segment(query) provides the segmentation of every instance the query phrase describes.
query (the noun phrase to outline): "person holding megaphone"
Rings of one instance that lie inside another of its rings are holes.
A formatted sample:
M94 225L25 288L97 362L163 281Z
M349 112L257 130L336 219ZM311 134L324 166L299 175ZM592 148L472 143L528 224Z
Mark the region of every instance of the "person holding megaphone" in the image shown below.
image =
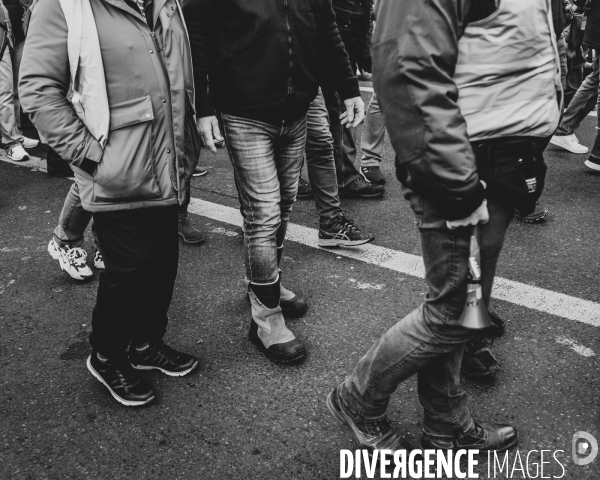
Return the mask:
M422 449L501 451L518 445L518 433L514 426L473 421L467 405L467 396L460 386L460 368L465 344L490 324L487 312L497 263L506 230L515 211L522 216L532 212L543 189L546 168L542 153L559 122L562 99L559 59L552 21L550 0L478 0L431 0L423 3L406 0L379 0L372 50L374 85L396 155L397 176L414 212L420 236L428 293L425 301L386 332L359 361L351 375L328 395L327 406L335 418L350 427L361 448L372 450L400 450L412 448L391 425L386 414L390 398L400 383L417 374L419 397L424 410Z

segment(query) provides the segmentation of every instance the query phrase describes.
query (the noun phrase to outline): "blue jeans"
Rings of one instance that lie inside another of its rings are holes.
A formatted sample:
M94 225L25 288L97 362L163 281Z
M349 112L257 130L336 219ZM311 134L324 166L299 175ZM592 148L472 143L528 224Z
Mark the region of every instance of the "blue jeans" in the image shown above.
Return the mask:
M460 369L464 344L473 338L477 331L466 329L458 325L466 300L469 244L472 228L447 229L444 220L431 203L413 194L409 200L416 216L429 291L424 303L401 320L384 334L358 363L353 373L345 380L339 391L345 404L356 414L364 417L375 418L385 414L391 396L401 382L417 373L419 398L424 410L423 432L433 440L453 438L469 430L473 424L467 405L467 397L460 385ZM487 200L490 219L486 225L480 225L480 237L483 297L488 306L498 258L503 244L505 232L512 216L512 211L491 200Z
M329 125L329 118L322 93L320 92L311 104L307 116L307 126L306 157L308 174L321 226L326 226L337 214L342 212L338 190L335 161L333 151L333 140Z
M223 130L233 168L244 221L244 255L247 279L255 283L270 283L276 281L278 274L277 248L283 245L288 222L296 197L304 153L307 129L305 116L291 123L272 124L226 114L222 114Z
M596 50L596 56L593 63L593 71L585 79L577 91L564 113L560 124L554 135L563 136L573 134L583 120L596 106L599 100L599 83L600 77L599 60L600 50ZM600 128L600 116L598 119L598 125Z

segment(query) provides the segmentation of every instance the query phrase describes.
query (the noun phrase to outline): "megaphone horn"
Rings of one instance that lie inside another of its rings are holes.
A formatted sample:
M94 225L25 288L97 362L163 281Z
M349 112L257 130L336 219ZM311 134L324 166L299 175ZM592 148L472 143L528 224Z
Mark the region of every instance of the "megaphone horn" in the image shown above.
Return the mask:
M475 225L470 241L469 266L467 293L467 297L464 309L459 322L462 327L470 329L484 329L493 325L491 321L483 298L481 284L481 263L479 241L479 227Z

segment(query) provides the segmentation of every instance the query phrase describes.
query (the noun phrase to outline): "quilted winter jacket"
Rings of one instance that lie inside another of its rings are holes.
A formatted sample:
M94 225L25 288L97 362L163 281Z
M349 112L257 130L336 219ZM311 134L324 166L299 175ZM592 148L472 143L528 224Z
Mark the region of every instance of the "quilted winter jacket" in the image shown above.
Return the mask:
M131 8L122 0L90 0L100 43L110 114L108 139L104 149L81 121L67 97L70 81L67 47L67 24L59 0L45 0L37 4L32 16L20 72L19 91L23 108L50 146L71 163L78 183L83 207L92 212L174 205L186 201L187 183L197 162L199 151L199 135L194 119L194 93L190 49L184 23L178 11L176 0L155 0L153 4L154 30L150 29L138 11ZM80 168L85 158L98 164L92 175ZM79 70L79 75L85 75L85 68Z

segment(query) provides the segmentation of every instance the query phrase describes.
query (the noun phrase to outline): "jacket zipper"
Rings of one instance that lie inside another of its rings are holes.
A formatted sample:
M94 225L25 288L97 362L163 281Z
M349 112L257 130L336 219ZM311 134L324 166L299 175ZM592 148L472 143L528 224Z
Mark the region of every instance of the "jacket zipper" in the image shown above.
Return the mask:
M288 35L289 49L288 49L290 60L290 69L288 77L287 93L290 94L292 93L292 70L293 66L292 47L292 39L290 23L289 14L289 0L284 0L284 7L285 13L286 27Z

